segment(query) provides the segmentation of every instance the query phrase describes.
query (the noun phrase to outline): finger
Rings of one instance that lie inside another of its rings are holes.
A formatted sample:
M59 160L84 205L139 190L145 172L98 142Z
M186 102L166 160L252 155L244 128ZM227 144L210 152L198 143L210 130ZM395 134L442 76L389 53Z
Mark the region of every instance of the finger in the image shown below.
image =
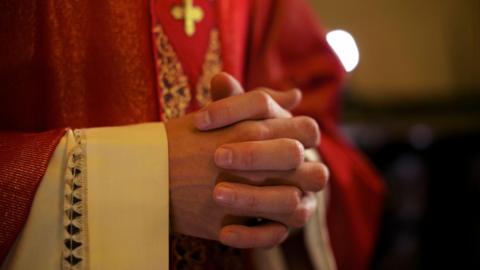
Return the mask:
M317 192L322 190L328 181L329 177L329 172L328 168L325 164L318 162L303 162L296 170L286 171L233 171L223 172L219 177L219 181L233 181L258 186L289 185L297 187L305 192Z
M302 195L302 193L298 188L291 186L270 186L260 187L237 183L222 182L216 185L213 192L213 197L215 202L226 209L231 214L237 216L248 216L252 217L267 214L290 214L294 212L300 204ZM266 218L266 216L260 216Z
M267 119L272 118L287 118L291 117L291 113L284 109L268 94L262 91L253 91L245 94L231 97L214 102L194 114L194 126L200 130L209 130L227 126L239 122L247 120Z
M252 227L248 227L243 225L229 225L222 228L219 233L219 240L222 244L236 248L270 248L283 242L288 236L288 230L284 225L272 222L273 223L264 224Z
M257 90L263 91L270 95L281 107L289 111L293 110L296 107L300 104L302 97L302 92L298 89L293 89L289 91L276 91L269 88L265 88L261 87L263 88L258 88Z
M301 201L299 205L295 211L291 214L275 215L264 217L271 220L277 221L289 227L296 228L300 228L305 226L315 211L317 206L317 202L315 194L310 192L303 196Z
M213 77L211 84L211 92L212 100L215 101L226 98L232 96L243 94L245 92L239 81L229 74L225 72L221 72ZM270 95L280 106L289 111L297 107L301 100L302 96L301 90L295 89L291 91L277 91L267 88L262 87L257 89L266 93Z
M229 214L234 216L249 217L260 217L279 222L290 227L299 228L304 226L312 215L316 208L316 199L314 193L306 193L306 195L302 195L299 189L291 186L269 186L259 187L235 183L222 182L215 187L213 195L215 202L223 208Z
M211 81L211 96L213 101L215 101L226 98L232 96L243 94L244 90L239 81L232 76L225 72L221 72L214 76Z
M262 121L246 121L236 125L234 133L234 141L238 142L243 141L256 141L280 138L288 138L298 140L303 144L305 148L309 148L318 146L320 139L320 132L319 127L315 120L309 117L303 116L280 119L270 119Z
M249 171L264 170L281 170L285 171L297 168L303 162L304 156L304 147L299 141L290 139L275 139L272 140L244 142L225 144L220 147L215 151L214 158L215 163L219 168Z

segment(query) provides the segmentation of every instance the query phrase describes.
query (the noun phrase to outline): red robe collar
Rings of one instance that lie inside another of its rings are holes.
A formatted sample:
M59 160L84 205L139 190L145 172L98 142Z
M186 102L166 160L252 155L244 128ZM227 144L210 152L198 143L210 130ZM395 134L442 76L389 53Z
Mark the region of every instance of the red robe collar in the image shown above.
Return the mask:
M184 29L184 20L180 20L176 19L172 16L171 11L175 6L183 6L183 1L179 0L157 0L151 1L152 17L152 21L153 27L160 25L167 36L170 44L173 48L182 66L183 71L189 80L190 88L194 89L201 74L204 61L209 42L210 32L215 27L216 21L215 2L210 0L197 0L193 1L193 5L202 9L203 13L203 19L195 24L195 32L192 36L188 36Z

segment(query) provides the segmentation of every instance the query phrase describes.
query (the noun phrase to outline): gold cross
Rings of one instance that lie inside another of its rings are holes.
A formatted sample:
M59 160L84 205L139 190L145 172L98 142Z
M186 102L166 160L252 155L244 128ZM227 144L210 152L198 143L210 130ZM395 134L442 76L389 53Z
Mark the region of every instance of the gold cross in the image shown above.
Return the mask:
M187 35L192 37L195 32L195 24L201 21L204 17L204 13L201 7L195 6L194 7L193 0L183 0L183 5L174 6L171 11L173 17L178 20L184 20L184 29Z

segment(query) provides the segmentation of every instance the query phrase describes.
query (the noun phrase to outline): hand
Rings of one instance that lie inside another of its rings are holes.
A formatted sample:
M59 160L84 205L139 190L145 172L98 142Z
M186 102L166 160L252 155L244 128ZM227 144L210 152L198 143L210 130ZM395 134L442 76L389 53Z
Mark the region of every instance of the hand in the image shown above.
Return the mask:
M283 93L276 92L272 94L273 99L263 91L255 91L243 95L226 99L212 104L222 108L233 109L225 114L209 114L207 119L201 112L194 118L190 115L168 122L166 126L169 139L170 169L170 184L172 207L174 219L174 229L178 232L194 236L211 239L218 239L218 231L227 220L225 208L212 203L211 194L220 170L214 166L212 154L218 146L225 143L254 141L260 139L271 139L263 144L259 142L259 148L252 148L247 155L237 154L232 161L253 160L261 162L243 163L241 169L250 170L271 168L277 170L287 170L296 168L303 162L303 145L314 146L318 140L318 129L313 121L307 118L284 118L291 115L278 104L286 107L295 105L299 98L298 91ZM282 219L284 211L303 205L312 207L309 199L302 197L299 189L294 187L255 187L258 192L267 191L271 196L270 207L250 209L252 204L235 208L247 216L258 216L259 209L265 212L271 220ZM260 227L252 227L250 230L255 237L242 237L237 241L233 241L231 245L241 247L268 246L277 243L286 237L286 228L277 222ZM285 117L261 122L246 122L209 132L199 132L194 129L193 122L200 126L206 123L203 128L219 128L218 121L236 122L236 120L273 118L273 117ZM320 188L326 179L325 173L321 177L303 176L300 171L293 174L304 180L309 179L314 181L303 181L306 188L308 182L317 182L316 188ZM236 192L238 201L248 197L241 196L252 186L231 183L229 187ZM231 240L236 230L226 230L220 235ZM307 131L317 130L313 136L305 136L305 129L297 127L307 127ZM269 157L275 148L276 158ZM260 207L267 206L262 201L258 201ZM306 211L294 209L293 213ZM289 200L289 206L281 203ZM249 230L242 227L244 233ZM304 215L300 214L300 221ZM281 134L282 139L277 140Z
M252 212L257 213L253 216L277 221L290 227L300 227L304 226L316 207L316 200L313 192L322 189L326 179L328 179L328 170L324 164L317 162L303 162L296 170L286 171L264 171L268 168L257 168L261 171L238 171L242 169L242 164L223 164L216 159L217 165L226 169L233 169L221 176L221 181L249 183L250 185L223 183L217 184L214 194L217 204L222 205L229 214L237 216L252 216ZM224 226L220 233L220 240L225 244L237 247L250 247L261 240L265 242L265 233L259 229L240 225L242 220L237 220L237 225ZM216 76L212 82L212 96L214 100L223 98L230 95L238 95L244 92L238 82L226 74L221 74ZM225 110L236 111L242 108L229 108L225 106L221 106L217 103L205 108L211 114L220 116L220 125L232 124L236 120L240 122L241 118L229 117L230 121L224 119ZM258 89L274 97L281 102L285 109L293 109L298 103L290 103L278 96L278 92L267 89ZM248 151L247 144L256 147L254 143L235 143L230 145L234 152L238 152L242 155L249 156L243 151ZM285 130L292 128L299 128L308 134L318 134L318 128L309 130L309 125L302 127L292 127L284 126ZM234 194L226 197L239 197L234 202L225 200L225 189ZM299 192L299 190L291 187L296 186L305 192L303 196L301 193L286 198L284 194ZM272 214L279 205L281 212ZM232 234L238 235L237 239L230 238ZM262 185L261 189L252 185ZM210 128L217 126L214 122ZM200 125L201 129L209 129ZM309 118L305 121L314 121ZM229 147L225 144L222 148Z

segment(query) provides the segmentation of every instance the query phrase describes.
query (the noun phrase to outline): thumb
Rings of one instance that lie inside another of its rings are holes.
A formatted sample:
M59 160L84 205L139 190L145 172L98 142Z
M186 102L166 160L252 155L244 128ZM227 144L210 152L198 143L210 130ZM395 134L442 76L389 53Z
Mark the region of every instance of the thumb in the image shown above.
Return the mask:
M232 96L243 94L244 90L239 81L232 76L225 72L221 72L214 76L211 81L211 93L212 101L216 101L222 99Z
M222 72L217 74L212 78L211 83L211 93L212 101L216 101L233 96L239 95L245 93L245 91L238 80L231 75L225 72ZM280 106L286 110L291 110L298 106L302 98L302 92L298 89L294 89L287 91L276 91L269 88L262 87L255 89L265 92L273 98Z

